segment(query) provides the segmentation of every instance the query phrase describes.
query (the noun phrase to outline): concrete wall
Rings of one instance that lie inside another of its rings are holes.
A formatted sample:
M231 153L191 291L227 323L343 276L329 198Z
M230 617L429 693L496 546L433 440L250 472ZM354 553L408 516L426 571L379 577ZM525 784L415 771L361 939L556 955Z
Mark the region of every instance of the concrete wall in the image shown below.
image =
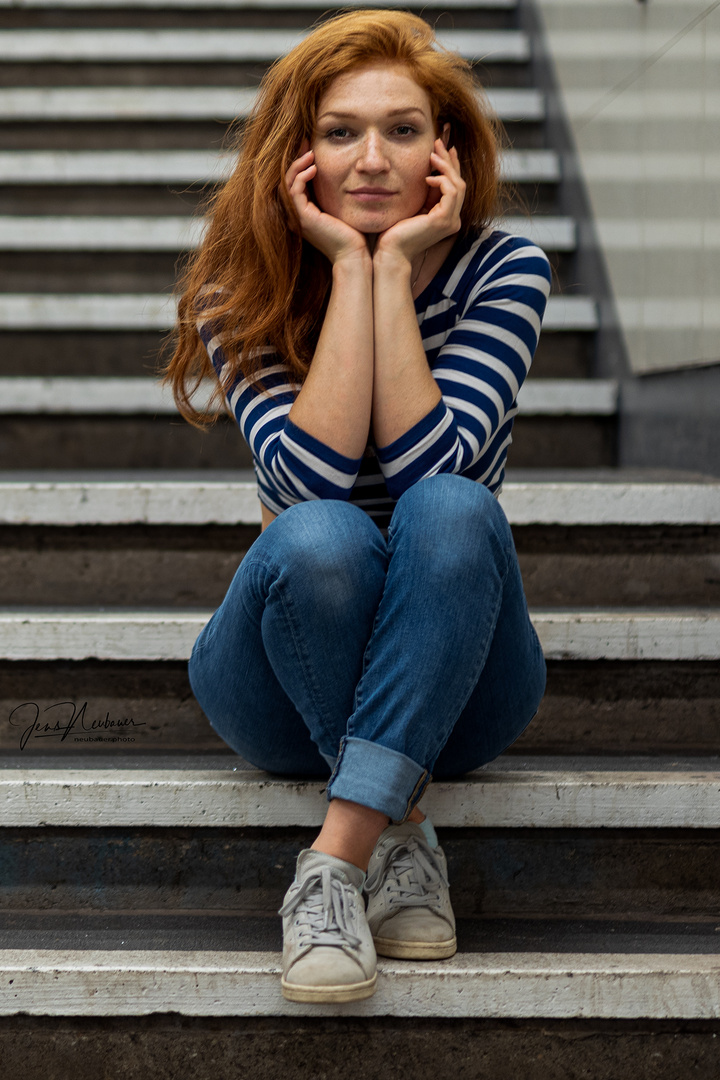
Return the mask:
M546 47L554 63L560 101L571 126L602 249L632 372L638 374L720 363L720 0L536 0L546 37ZM570 154L565 167L574 168Z

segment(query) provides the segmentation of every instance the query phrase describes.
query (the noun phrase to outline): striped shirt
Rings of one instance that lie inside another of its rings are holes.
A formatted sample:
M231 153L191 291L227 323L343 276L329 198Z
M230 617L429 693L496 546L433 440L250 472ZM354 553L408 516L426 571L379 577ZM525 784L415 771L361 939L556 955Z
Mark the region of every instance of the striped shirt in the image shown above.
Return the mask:
M486 485L496 495L500 493L517 405L516 399L534 356L550 286L550 268L545 254L530 241L489 228L482 233L458 239L438 273L414 302L426 357L443 397L432 411L387 447L370 444L361 459L345 457L295 425L287 416L301 386L273 350L267 349L267 364L262 368L263 392L240 374L227 387L223 378L226 357L209 315L198 320L198 329L226 393L227 401L252 452L260 501L277 515L294 503L312 499L349 499L368 513L384 533L396 502L405 490L423 478L445 472L461 474Z

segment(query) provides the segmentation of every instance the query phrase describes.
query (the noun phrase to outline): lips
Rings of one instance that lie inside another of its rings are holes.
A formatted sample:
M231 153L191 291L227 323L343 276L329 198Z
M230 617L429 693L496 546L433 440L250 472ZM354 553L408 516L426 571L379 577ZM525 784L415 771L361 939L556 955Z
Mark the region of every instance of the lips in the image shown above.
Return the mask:
M387 196L395 195L395 192L387 189L364 187L363 188L355 189L349 192L351 195L364 195Z
M355 201L361 204L377 204L388 201L397 195L397 192L383 189L361 188L349 192L349 196L355 199Z

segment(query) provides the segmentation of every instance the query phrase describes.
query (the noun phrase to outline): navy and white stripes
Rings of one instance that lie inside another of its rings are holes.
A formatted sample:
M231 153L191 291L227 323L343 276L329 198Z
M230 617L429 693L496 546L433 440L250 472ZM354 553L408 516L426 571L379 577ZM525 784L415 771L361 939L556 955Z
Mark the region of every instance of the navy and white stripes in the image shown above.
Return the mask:
M349 499L370 514L381 529L387 528L395 501L405 490L424 477L444 472L458 473L485 484L496 495L501 488L519 391L533 358L550 287L550 268L545 254L527 240L488 229L483 234L459 239L438 274L415 302L424 349L443 398L431 412L388 447L370 447L360 460L345 457L306 433L287 418L300 385L270 349L262 375L265 391L261 393L252 381L240 378L226 390L227 400L252 452L261 500L275 514L297 502L317 498ZM199 319L198 328L221 382L226 361L220 340L213 334L211 316Z

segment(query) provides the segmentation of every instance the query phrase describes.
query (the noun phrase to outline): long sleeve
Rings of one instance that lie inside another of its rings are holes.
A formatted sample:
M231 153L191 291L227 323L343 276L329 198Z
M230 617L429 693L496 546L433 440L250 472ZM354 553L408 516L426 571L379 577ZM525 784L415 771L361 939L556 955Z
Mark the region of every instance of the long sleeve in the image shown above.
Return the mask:
M275 514L296 503L313 499L349 499L360 468L361 460L345 457L313 437L289 420L288 415L300 387L285 364L276 362L278 357L271 348L264 351L269 363L261 371L263 390L258 388L256 379L238 378L228 385L223 376L226 360L221 342L210 320L198 321L198 329L219 379L223 384L228 404L252 453L261 501Z
M471 473L473 478L488 483L505 459L517 406L516 397L529 369L535 351L550 288L550 269L546 255L527 240L496 232L480 238L454 268L439 297L420 314L423 345L443 399L423 419L390 445L377 449L377 459L393 500L422 478L442 472Z

